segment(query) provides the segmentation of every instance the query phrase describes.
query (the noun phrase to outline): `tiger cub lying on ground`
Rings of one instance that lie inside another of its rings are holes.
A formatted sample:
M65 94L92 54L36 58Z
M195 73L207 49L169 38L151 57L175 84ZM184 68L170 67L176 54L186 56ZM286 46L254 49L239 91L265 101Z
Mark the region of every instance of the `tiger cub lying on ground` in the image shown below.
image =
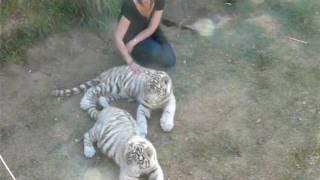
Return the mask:
M164 109L160 121L161 128L166 132L171 131L174 126L174 118L176 107L176 101L173 92L173 88L172 81L168 74L164 72L142 67L142 73L136 74L127 66L118 66L110 69L104 72L97 77L77 87L70 89L55 90L51 93L56 96L70 96L85 91L85 94L82 99L80 105L83 110L87 111L92 119L95 119L98 113L97 106L98 102L104 107L108 106L110 101L125 98L131 98L137 100L139 104L137 111L137 122L140 134L144 137L147 133L147 118L150 118L151 110L159 108Z
M136 123L132 116L126 111L113 107L108 107L99 112L96 123L94 125L89 131L84 134L84 153L86 157L90 158L94 156L96 152L93 143L97 142L97 146L101 149L103 153L114 160L116 164L120 166L120 173L119 180L138 180L141 175L147 175L149 180L162 180L164 179L162 170L158 162L156 150L150 142L145 138L138 135Z

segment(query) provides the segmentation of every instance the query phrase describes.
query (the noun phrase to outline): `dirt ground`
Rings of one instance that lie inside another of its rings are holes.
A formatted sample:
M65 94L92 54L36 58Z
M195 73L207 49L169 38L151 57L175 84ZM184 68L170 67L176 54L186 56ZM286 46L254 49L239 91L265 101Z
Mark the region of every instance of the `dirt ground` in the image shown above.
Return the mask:
M177 66L166 70L173 78L177 100L177 108L174 131L167 133L162 132L159 125L160 112L154 112L149 122L149 138L156 148L167 180L320 180L320 91L320 59L315 51L310 52L305 50L305 45L288 39L281 34L281 25L277 20L266 14L239 20L235 16L215 9L214 2L208 7L204 1L200 1L189 14L191 18L204 16L212 18L219 27L212 38L208 39L199 37L193 33L172 28L164 28L165 32L172 43L177 54ZM74 29L66 33L57 34L29 49L23 64L10 63L0 70L0 152L18 180L116 180L119 170L113 162L100 154L91 159L83 157L82 136L93 124L79 106L81 95L67 98L57 98L49 96L50 91L58 87L71 87L94 77L105 70L123 63L112 47L108 30L102 36L89 31ZM243 30L243 23L247 26L258 28L262 35L274 40L267 45L249 42ZM191 6L188 0L179 10L166 16L178 19L188 19L186 10ZM120 102L113 104L127 110L135 116L136 103ZM243 61L243 48L258 55ZM0 180L10 180L8 173L0 165ZM179 1L171 1L173 5ZM161 69L155 65L154 68Z

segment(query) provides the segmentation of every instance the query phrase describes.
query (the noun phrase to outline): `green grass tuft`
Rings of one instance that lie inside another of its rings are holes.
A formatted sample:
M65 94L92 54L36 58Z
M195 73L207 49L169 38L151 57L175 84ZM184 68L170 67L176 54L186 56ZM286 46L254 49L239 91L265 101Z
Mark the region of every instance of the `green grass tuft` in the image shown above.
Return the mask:
M46 38L53 33L66 30L68 26L79 25L84 27L95 28L101 26L101 22L106 20L107 17L115 18L119 14L121 1L115 0L96 0L92 1L84 0L73 1L67 0L2 0L1 8L0 21L1 23L6 24L7 21L12 20L23 19L24 23L19 24L19 25L11 30L9 34L4 35L0 34L0 63L3 63L15 57L23 54L26 48L35 43Z
M282 0L272 0L270 1L266 1L267 5L269 6L269 10L273 13L274 17L278 18L281 24L285 25L286 31L292 32L296 32L300 35L302 35L307 38L312 38L314 34L319 33L318 15L319 16L320 1L316 0L303 1L303 0L286 1Z
M273 53L269 48L274 40L270 37L265 34L264 30L258 27L247 22L242 22L236 25L228 31L228 33L220 31L216 32L215 36L213 38L212 44L214 48L222 49L228 54L231 59L238 61L245 61L249 63L255 64L258 69L262 71L271 65L273 60L272 55L273 57Z

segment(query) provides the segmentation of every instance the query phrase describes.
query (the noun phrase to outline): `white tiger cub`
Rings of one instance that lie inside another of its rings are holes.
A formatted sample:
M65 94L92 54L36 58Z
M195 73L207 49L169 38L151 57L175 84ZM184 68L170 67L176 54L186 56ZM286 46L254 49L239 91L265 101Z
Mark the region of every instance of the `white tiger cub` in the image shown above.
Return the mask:
M160 125L163 130L167 132L172 130L174 126L174 118L176 107L176 100L173 91L172 81L168 74L164 72L142 67L142 73L136 74L127 66L120 66L109 69L92 80L71 89L55 90L51 93L56 96L68 96L79 93L85 90L85 94L82 99L80 105L83 110L87 111L92 119L95 119L98 113L97 104L99 101L102 106L107 107L110 101L123 98L131 98L137 100L139 104L137 111L137 122L140 134L144 136L147 134L147 118L150 118L151 110L159 108L164 109L160 121Z
M138 180L141 175L147 175L149 180L163 180L164 178L163 172L159 164L156 151L153 145L145 138L138 135L136 122L129 113L121 109L113 107L108 107L99 112L96 123L94 125L89 131L84 134L84 155L89 158L93 157L95 153L94 143L97 143L98 148L100 148L103 153L114 160L116 164L120 166L120 173L119 180Z

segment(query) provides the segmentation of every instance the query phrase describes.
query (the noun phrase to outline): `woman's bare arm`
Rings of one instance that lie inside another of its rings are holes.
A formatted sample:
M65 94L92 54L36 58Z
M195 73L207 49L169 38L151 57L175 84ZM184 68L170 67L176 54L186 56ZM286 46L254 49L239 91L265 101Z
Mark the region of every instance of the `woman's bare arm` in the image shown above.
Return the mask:
M141 72L140 67L139 65L134 62L134 60L130 54L130 52L128 48L126 46L123 41L123 39L129 27L130 23L130 22L126 17L122 16L120 20L114 33L114 39L116 46L116 47L119 51L121 55L125 61L134 72L139 73Z
M127 45L127 46L130 52L131 51L135 45L149 37L154 33L160 24L163 12L163 10L157 10L159 11L155 11L151 19L149 26L138 34L134 39L129 41Z
M129 27L130 23L130 22L126 17L122 16L118 24L114 33L114 39L116 47L119 51L121 55L124 59L125 61L128 65L132 63L133 62L133 58L131 57L130 53L127 48L123 41L123 39Z

